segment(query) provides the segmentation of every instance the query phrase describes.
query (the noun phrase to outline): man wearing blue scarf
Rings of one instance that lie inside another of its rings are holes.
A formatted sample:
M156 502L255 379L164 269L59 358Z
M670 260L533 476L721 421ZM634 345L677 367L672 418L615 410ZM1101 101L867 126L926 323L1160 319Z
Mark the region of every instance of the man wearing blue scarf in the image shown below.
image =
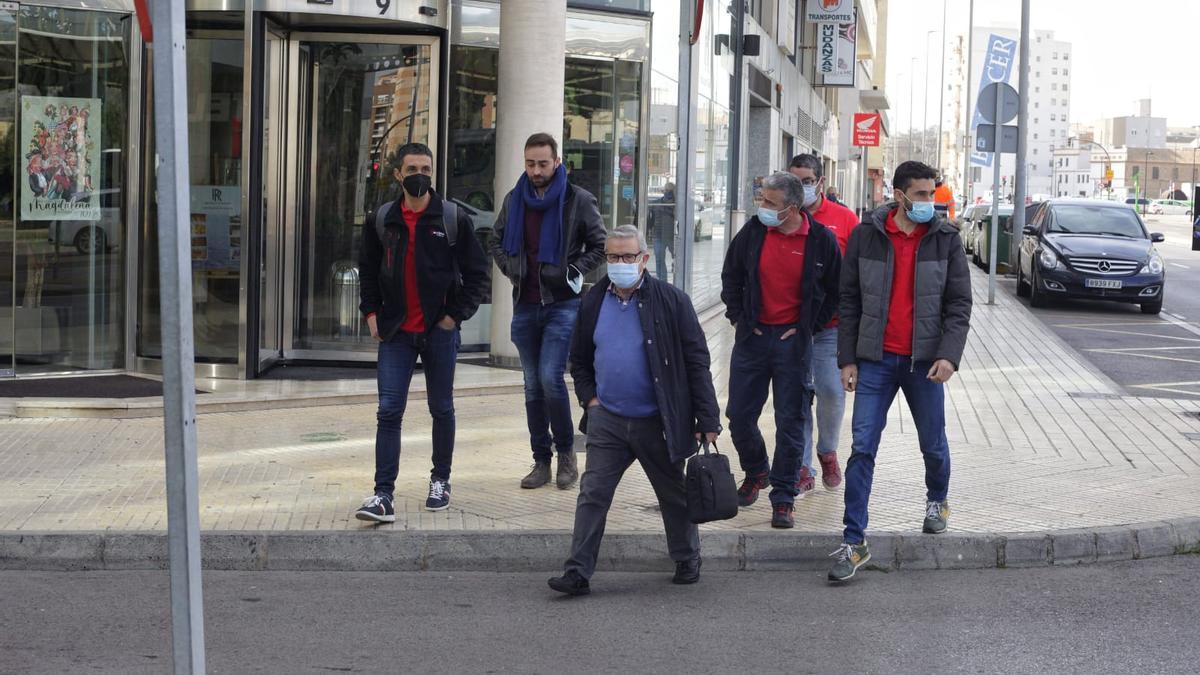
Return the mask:
M528 138L524 148L525 172L505 198L487 247L496 263L513 284L514 310L510 336L518 351L523 370L527 420L534 459L533 469L521 482L521 488L531 489L543 486L550 481L550 464L555 450L558 454L556 484L561 490L570 487L579 477L573 449L574 429L564 375L584 277L603 262L606 232L594 195L568 182L555 139L547 133L537 133Z

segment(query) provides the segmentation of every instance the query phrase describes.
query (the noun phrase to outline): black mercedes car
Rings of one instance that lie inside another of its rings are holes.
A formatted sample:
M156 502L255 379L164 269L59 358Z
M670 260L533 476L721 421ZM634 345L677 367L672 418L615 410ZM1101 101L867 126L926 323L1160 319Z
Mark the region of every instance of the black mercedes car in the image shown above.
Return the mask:
M1106 300L1139 304L1144 314L1157 314L1161 311L1165 278L1164 261L1153 245L1164 240L1162 233L1148 233L1143 222L1130 205L1106 201L1060 198L1043 202L1025 227L1017 263L1018 295L1029 298L1033 307L1041 307L1054 297Z

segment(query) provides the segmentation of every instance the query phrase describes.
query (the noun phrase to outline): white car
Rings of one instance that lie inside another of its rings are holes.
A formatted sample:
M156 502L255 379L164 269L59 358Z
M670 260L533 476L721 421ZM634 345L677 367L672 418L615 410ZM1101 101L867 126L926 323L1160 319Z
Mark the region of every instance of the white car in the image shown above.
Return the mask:
M1191 202L1182 200L1162 199L1164 200L1155 200L1151 202L1148 208L1149 213L1157 215L1192 215Z

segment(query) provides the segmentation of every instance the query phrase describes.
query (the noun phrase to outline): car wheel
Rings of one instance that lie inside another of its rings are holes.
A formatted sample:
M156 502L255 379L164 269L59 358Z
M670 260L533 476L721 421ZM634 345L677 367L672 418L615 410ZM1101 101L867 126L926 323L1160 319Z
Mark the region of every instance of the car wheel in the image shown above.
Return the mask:
M1048 299L1045 292L1041 290L1035 269L1031 274L1029 298L1031 307L1039 308L1048 306Z
M1030 295L1031 285L1025 281L1021 269L1019 256L1016 270L1017 282L1017 295L1020 297L1029 297Z
M1143 303L1140 305L1141 313L1149 315L1158 315L1162 309L1162 301L1147 303Z
M103 252L105 248L105 239L103 231L98 228L92 227L85 227L78 232L75 237L73 242L76 249L80 254L99 253Z

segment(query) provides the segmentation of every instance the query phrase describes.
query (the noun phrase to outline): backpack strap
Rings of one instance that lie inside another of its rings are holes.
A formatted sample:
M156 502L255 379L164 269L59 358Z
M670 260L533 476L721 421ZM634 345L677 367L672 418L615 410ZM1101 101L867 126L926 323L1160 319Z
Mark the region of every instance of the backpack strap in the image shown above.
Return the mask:
M450 247L454 248L457 239L458 229L458 209L457 204L448 199L443 199L442 203L443 211L443 225L447 236L447 240Z
M374 223L377 236L381 244L386 241L385 235L386 231L386 216L394 204L392 201L387 201L376 210Z

